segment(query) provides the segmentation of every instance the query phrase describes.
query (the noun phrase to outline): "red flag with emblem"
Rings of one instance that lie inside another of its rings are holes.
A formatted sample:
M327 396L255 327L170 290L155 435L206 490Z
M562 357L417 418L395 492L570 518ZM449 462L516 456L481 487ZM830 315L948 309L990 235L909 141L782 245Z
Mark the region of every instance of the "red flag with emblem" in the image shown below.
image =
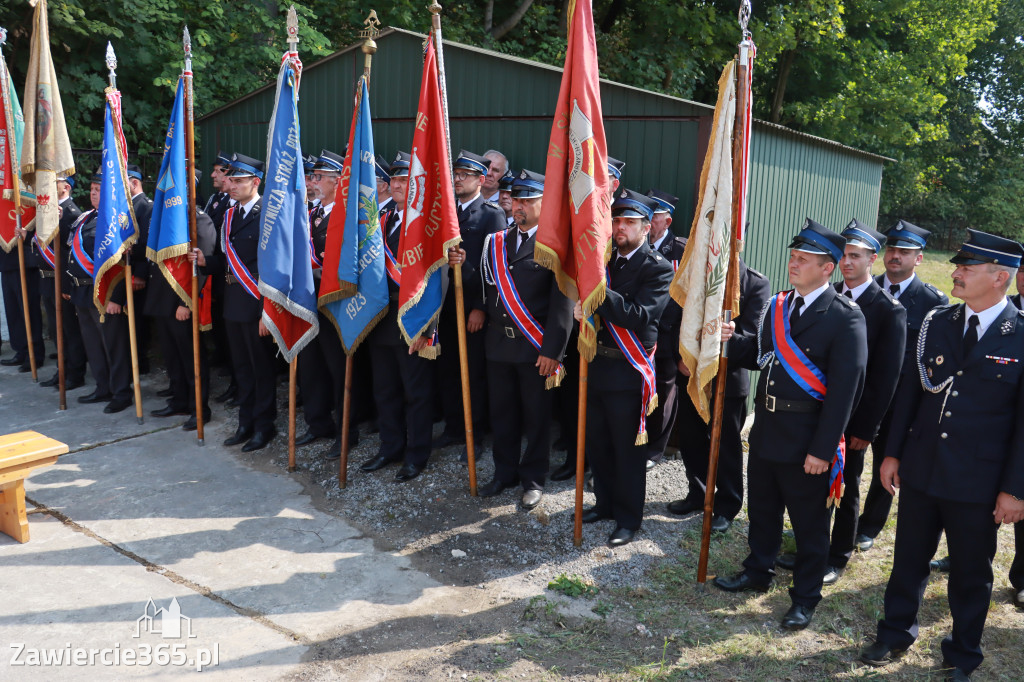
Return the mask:
M605 298L605 267L611 235L610 188L607 167L607 152L600 95L597 53L591 0L576 0L570 3L568 41L564 70L547 154L544 198L535 248L535 260L556 273L560 289L569 298L582 301L585 316L589 317ZM591 322L581 326L579 345L581 354L588 360L592 359L596 348L596 330Z

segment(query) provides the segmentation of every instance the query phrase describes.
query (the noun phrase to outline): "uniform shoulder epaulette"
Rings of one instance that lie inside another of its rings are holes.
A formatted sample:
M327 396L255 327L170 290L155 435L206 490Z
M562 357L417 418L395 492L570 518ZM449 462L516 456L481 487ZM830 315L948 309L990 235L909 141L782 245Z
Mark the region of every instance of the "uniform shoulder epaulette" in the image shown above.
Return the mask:
M768 280L766 276L755 269L747 265L747 270L749 274L757 278L764 279Z
M1019 316L1024 317L1024 310L1020 309L1019 308L1017 312Z
M483 204L502 211L504 213L504 209L501 209L500 205L492 201L488 200L484 200Z
M840 295L835 297L840 303L852 309L858 309L859 305L852 299L842 295Z
M924 282L925 287L929 289L934 293L938 294L942 294L943 293L932 284L927 282Z
M657 251L652 250L652 255L653 259L657 262L658 261L664 260L663 256Z

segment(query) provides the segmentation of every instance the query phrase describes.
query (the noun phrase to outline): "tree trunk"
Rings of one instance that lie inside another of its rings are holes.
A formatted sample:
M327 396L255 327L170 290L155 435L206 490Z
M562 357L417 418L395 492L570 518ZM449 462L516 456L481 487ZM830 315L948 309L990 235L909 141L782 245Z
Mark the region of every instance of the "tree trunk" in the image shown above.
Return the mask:
M624 0L613 0L602 20L599 28L604 33L610 32L617 18L625 8L625 4Z
M774 123L779 123L781 115L788 78L791 71L793 62L795 58L795 50L790 49L783 52L779 69L779 73L770 113L770 121Z
M533 3L533 0L521 0L519 5L510 17L490 31L491 35L494 39L499 40L511 31L520 21Z
M493 14L494 0L488 0L485 5L484 22L484 30L489 33L493 26Z
M568 11L570 0L563 0L559 17L559 26L558 30L560 36L566 35L567 31L568 17Z

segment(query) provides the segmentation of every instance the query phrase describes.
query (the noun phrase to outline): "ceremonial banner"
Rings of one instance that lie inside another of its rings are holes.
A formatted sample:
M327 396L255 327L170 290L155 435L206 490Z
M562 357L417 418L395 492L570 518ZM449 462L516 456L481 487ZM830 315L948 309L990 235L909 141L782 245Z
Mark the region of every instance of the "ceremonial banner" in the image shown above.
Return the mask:
M351 355L388 310L389 297L386 276L383 238L379 223L372 125L366 77L363 76L351 126L344 168L339 181L336 204L330 215L318 305L336 327L346 354Z
M736 93L734 79L735 62L729 61L719 81L719 95L715 110L708 147L701 174L698 207L681 261L670 288L671 294L683 309L679 346L682 358L690 372L687 391L699 413L706 422L710 419L711 382L718 373L720 349L720 327L728 273L730 242L733 236L732 227L733 174L732 157L732 134L736 112ZM734 315L738 314L738 293L731 305Z
M263 209L261 213L261 234L258 252L259 291L264 297L263 319L286 360L290 363L319 331L314 283L309 251L310 236L309 217L306 206L305 182L297 107L298 95L298 66L285 54L278 76L273 114L269 128Z
M21 224L24 229L32 229L35 213L35 197L24 190L20 181L20 166L19 159L24 127L24 121L19 101L2 54L0 54L0 248L9 253L16 245L16 217L20 207L22 213Z
M36 197L36 221L34 227L38 239L47 246L58 231L59 215L56 182L57 175L72 175L75 171L71 146L68 136L55 72L50 52L46 0L29 1L35 5L29 67L26 77L25 96L25 122L24 143L20 154L22 181L31 188Z
M570 10L569 36L563 73L548 149L545 176L545 195L539 222L535 250L535 260L555 273L561 290L569 299L582 300L584 315L590 319L580 328L579 351L588 361L593 358L596 348L596 330L590 316L605 298L605 268L611 236L610 189L607 167L607 152L600 95L598 65L591 0L576 0Z
M125 150L120 118L120 94L116 89L109 87L105 89L106 103L104 122L104 142L101 166L102 174L94 250L94 302L102 317L116 284L126 277L122 257L138 238L139 231L129 193Z
M461 241L452 182L450 156L434 41L430 39L426 48L421 89L411 155L406 210L404 216L405 228L401 236L398 256L402 274L400 290L398 324L403 337L410 345L436 322L443 300L446 282L438 270L447 263L447 249Z

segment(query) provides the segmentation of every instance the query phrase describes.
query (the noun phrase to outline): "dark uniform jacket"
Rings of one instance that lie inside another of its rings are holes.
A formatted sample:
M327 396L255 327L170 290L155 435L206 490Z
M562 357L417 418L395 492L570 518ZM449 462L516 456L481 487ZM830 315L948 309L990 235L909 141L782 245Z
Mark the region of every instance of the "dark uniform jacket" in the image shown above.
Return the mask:
M539 355L560 360L563 356L574 320L572 315L573 303L560 292L554 273L538 264L533 258L536 233L516 252L518 228L506 230L506 249L509 271L523 305L544 330L543 340L539 352L521 332L509 314L499 295L495 277L488 277L483 284L488 320L485 341L487 359L493 361L535 364ZM490 245L482 256L489 258Z
M948 297L931 284L924 282L919 276L915 276L902 294L897 298L907 311L907 329L905 353L900 375L905 375L914 371L917 340L919 331L923 320L928 311L937 306L948 304ZM884 288L884 275L877 275L874 280L880 287Z
M78 306L87 308L92 305L93 289L91 285L93 281L92 276L80 266L69 247L67 251L67 274L81 282L87 282L87 285L76 285L68 279L62 280L62 285L66 293L70 294L72 303ZM83 249L91 258L94 254L95 236L97 221L97 213L94 209L87 213L81 226L81 242Z
M374 343L390 346L400 345L406 345L398 327L399 287L390 278L386 277L389 295L389 301L387 313L375 327L369 339ZM399 247L403 226L398 224L399 218L397 211L391 211L387 221L382 227L386 244L400 264L401 259ZM433 335L436 325L423 332L428 335ZM389 206L394 209L394 203Z
M478 270L481 260L484 240L487 235L506 229L507 225L503 210L494 203L487 201L480 195L464 209L459 217L459 223L462 240L461 246L466 252L466 258L462 266L463 289L467 315L472 310L485 310L480 278ZM445 298L444 307L447 313L454 314L455 310L454 289L454 276L451 276L448 294Z
M659 320L657 356L662 357L672 357L677 365L681 357L679 351L679 337L682 314L682 309L675 301L670 299L665 308ZM669 234L655 250L663 256L670 264L677 263L681 260L687 239Z
M920 366L915 352L913 366L921 380L902 382L894 402L890 444L885 454L900 459L899 474L902 484L942 499L961 502L992 504L1000 491L1024 498L1024 314L1009 302L966 357L961 357L966 314L964 304L943 306L934 311L925 330L925 344ZM935 394L922 388L925 381L936 387L952 377L952 383Z
M174 317L177 307L186 305L174 290L157 264L152 262L149 272L144 314L159 317ZM216 236L216 229L211 218L201 210L197 210L197 246L207 259L212 258ZM205 276L201 274L198 278L200 289L204 286ZM191 294L191 288L186 288L186 293Z
M66 255L68 242L72 226L77 218L82 212L70 196L60 204L61 214L58 227L59 233L53 240L61 239L60 248L62 257ZM38 252L38 247L33 239L32 244L33 254L37 257L40 270L53 271L49 265ZM51 251L53 247L53 243L51 241Z
M148 231L153 202L142 193L132 197L133 210L138 224L138 238L131 248L131 257L132 276L146 282L149 274L149 262L146 256L146 246L148 239ZM125 281L121 280L113 289L110 294L111 302L124 306L127 302L127 296L125 288Z
M864 388L860 401L850 419L846 432L852 436L869 441L874 440L894 395L904 359L906 344L907 326L906 322L907 312L900 302L872 281L855 302L865 317L867 338L867 364ZM836 292L842 292L843 282L835 284Z
M735 334L752 338L755 344L760 320L760 314L771 295L770 283L767 277L755 269L748 267L742 258L739 258L739 285L740 295L739 304L740 314L732 320L736 323ZM726 397L746 397L750 391L750 374L748 369L739 363L730 361L727 373Z
M230 202L230 198L228 194L223 192L217 192L212 195L208 201L204 210L209 216L213 222L219 236L219 231L222 225L224 215L229 207Z
M230 228L231 243L240 260L248 270L254 281L258 281L258 250L260 235L260 222L262 198L259 198L250 211L240 221L235 213L234 223ZM224 293L224 319L236 322L258 322L262 313L262 297L254 298L239 283L235 282L232 274ZM216 276L226 276L231 273L226 254L221 251L208 258L204 273Z
M602 318L635 333L648 353L657 344L659 320L669 300L668 289L674 274L670 263L645 240L620 270L614 267L617 251L611 259L611 285L606 291L605 299L595 312ZM613 349L619 348L603 324L596 338L600 345Z
M310 225L311 237L313 249L317 258L322 261L326 246L327 231L331 214L319 215L322 205L318 204L310 214ZM322 274L322 270L318 268L313 271L315 292L318 297ZM332 207L332 211L337 207L336 202Z
M827 377L827 394L820 408L814 412L770 411L765 407L765 394L784 400L805 403L815 401L789 375L776 357L771 358L762 371L758 385L754 424L749 440L751 452L769 461L796 464L804 462L807 454L831 462L863 387L867 356L866 323L855 302L839 294L830 286L802 311L799 319L791 325L791 335L795 344ZM734 361L751 369L757 368L758 338L739 336L730 351L730 364ZM760 322L761 354L774 350L771 320L772 311L770 301Z

